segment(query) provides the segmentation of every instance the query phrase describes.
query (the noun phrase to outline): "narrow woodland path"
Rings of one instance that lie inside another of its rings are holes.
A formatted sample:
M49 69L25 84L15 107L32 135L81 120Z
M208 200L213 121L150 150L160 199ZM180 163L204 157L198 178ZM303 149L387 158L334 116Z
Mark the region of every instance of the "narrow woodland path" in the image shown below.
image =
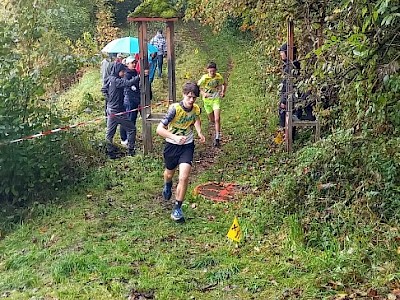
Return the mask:
M212 146L213 137L214 131L214 127L209 127L208 120L203 122L202 126L203 130L208 127L208 132L206 132L206 139L205 150L203 146L200 151L195 151L195 159L192 172L193 175L199 174L203 172L209 168L217 160L219 155L223 154L223 145L229 140L222 134L222 146L218 148ZM210 53L212 50L204 39L199 29L198 24L194 23L188 23L187 30L183 35L183 39L191 40L200 48L206 53ZM226 83L229 87L229 76L231 71L233 67L233 61L229 53L226 54L229 56L228 63L225 69L228 71L222 74ZM223 133L223 122L222 124L222 131Z
M210 126L206 117L202 124L202 128L203 132L206 137L206 143L203 145L197 142L194 157L194 161L189 184L193 183L196 180L195 176L201 174L214 165L220 155L223 155L224 151L224 146L229 140L227 136L223 132L223 119L222 122L222 136L221 140L222 144L220 148L213 147L212 143L214 134L214 128ZM212 53L212 50L204 39L201 32L198 24L193 22L187 22L179 32L175 40L179 43L184 43L188 41L192 43L203 52L208 53ZM229 79L230 73L234 66L233 61L229 53L226 54L229 56L227 66L221 67L219 65L219 69L228 70L221 75L223 75L229 90ZM155 197L157 201L165 204L160 191ZM174 184L176 186L176 178ZM202 70L205 67L201 66Z

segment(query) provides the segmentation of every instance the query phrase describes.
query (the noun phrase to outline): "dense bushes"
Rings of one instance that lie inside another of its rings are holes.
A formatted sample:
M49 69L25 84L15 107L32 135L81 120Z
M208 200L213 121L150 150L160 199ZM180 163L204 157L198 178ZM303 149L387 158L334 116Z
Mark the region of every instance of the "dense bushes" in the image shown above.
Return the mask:
M389 0L368 1L364 0L350 1L267 1L262 3L258 1L217 1L187 0L187 18L195 18L220 30L234 22L236 28L252 33L264 52L265 59L255 58L267 64L261 76L267 77L273 75L274 65L278 65L276 46L286 40L286 18L291 17L295 24L295 42L299 50L303 71L299 85L306 89L310 89L317 100L317 111L323 128L322 133L324 140L316 145L303 148L296 153L294 159L288 159L288 165L275 174L271 184L273 196L279 208L285 207L292 212L300 210L315 211L325 216L338 203L350 207L359 207L365 211L373 211L377 217L387 221L397 222L400 216L399 203L399 155L400 67L398 54L400 46L398 2ZM323 44L318 39L318 35L323 35ZM277 58L272 62L271 57Z
M68 160L62 150L65 141L51 137L18 143L7 144L11 140L50 129L55 126L59 125L60 121L56 113L52 108L51 100L46 100L46 87L49 82L45 65L40 70L38 66L40 54L33 50L30 57L23 56L23 51L18 51L20 33L11 26L3 23L0 29L0 47L2 55L0 74L0 112L1 118L0 141L5 144L0 145L0 176L2 180L0 184L0 198L12 201L18 201L34 197L39 192L47 188L53 189L63 178L62 171ZM35 67L29 68L28 59L38 62ZM51 58L46 61L51 66Z
M386 221L397 222L400 218L400 192L398 188L400 184L400 172L397 166L400 164L400 158L398 154L400 149L400 140L383 137L376 139L371 139L360 137L355 137L350 133L340 132L326 139L318 145L301 149L296 154L296 160L287 166L285 176L276 178L270 183L277 195L276 199L279 204L294 212L304 205L307 209L322 212L340 203L349 207L355 206L362 210L372 210L378 216Z
M56 128L62 125L65 118L55 108L55 102L62 87L63 78L73 75L82 66L89 63L93 52L74 54L77 46L83 47L84 39L75 43L66 44L66 35L76 40L91 23L89 13L83 9L76 12L60 10L64 7L72 8L75 2L67 1L55 12L56 2L36 1L34 6L30 0L14 3L6 3L12 17L0 21L0 67L0 175L0 202L5 200L16 202L33 199L43 192L54 191L62 182L74 178L80 173L81 169L69 150L70 141L66 135L60 134L9 144L11 140ZM67 23L60 24L56 22L66 19L70 21L71 28ZM80 26L75 26L79 18Z
M293 0L287 1L259 1L255 0L230 2L225 1L186 0L187 18L196 18L218 30L232 24L244 31L251 32L263 51L264 62L270 63L272 56L276 58L273 64L278 65L276 47L286 40L286 17L293 18L295 26L295 40L302 63L303 82L299 84L311 90L320 102L327 102L330 106L321 108L320 114L324 116L325 132L339 128L354 128L366 130L384 131L392 134L395 126L389 124L398 117L399 77L400 64L398 55L400 38L398 31L400 22L398 2L389 0L330 1L331 2ZM274 66L266 66L263 76L268 76Z

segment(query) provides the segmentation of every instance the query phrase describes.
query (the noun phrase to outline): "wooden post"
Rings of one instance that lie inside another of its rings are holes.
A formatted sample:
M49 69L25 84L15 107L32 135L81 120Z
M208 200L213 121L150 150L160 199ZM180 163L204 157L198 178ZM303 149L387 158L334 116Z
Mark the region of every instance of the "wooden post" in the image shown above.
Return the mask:
M320 48L323 45L324 41L324 37L323 30L325 22L326 13L325 12L327 4L327 0L322 0L324 1L320 1L318 5L320 13L319 26L319 27L316 31L317 39L317 43L316 48Z
M315 142L319 141L320 139L320 125L318 120L314 121L316 122L315 127Z
M168 93L169 101L176 102L176 88L175 67L175 63L174 40L174 22L172 21L167 21L166 24L166 30L167 52L167 58L168 74L169 88Z
M314 48L317 49L321 47L323 45L324 41L324 36L323 32L324 24L324 17L322 17L319 22L319 28L316 29L317 42L315 46L314 44Z
M143 151L145 155L153 150L151 123L157 123L157 125L165 114L154 114L151 112L150 85L148 76L144 76L144 70L149 68L148 57L147 22L166 22L167 26L167 30L166 34L167 44L168 73L169 93L169 100L175 102L176 102L176 90L175 67L174 36L174 22L178 20L178 18L167 18L169 19L154 17L141 17L135 18L127 17L128 22L137 22L138 26L138 34L140 46L140 77L141 107L146 107L141 110L142 121Z
M293 120L293 88L292 75L294 55L293 51L294 43L294 27L293 20L289 19L288 18L287 37L287 55L288 71L286 75L285 73L286 79L286 94L287 98L286 107L286 119L285 126L286 148L287 152L292 152L293 132L292 122Z
M144 75L144 70L149 68L148 57L148 50L147 43L148 45L147 34L147 25L146 21L139 21L138 24L139 48L140 48L140 81L141 103L141 107L143 107L141 111L142 121L143 151L145 155L153 150L152 138L151 123L146 121L151 112L151 107L145 107L151 105L150 94L150 90L149 77Z

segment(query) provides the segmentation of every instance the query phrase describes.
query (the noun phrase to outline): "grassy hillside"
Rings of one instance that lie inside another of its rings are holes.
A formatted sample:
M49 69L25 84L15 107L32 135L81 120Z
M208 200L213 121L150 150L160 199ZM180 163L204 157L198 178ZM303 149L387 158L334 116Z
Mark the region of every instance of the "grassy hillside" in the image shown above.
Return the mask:
M276 123L277 92L265 92L265 84L258 79L259 61L249 59L254 53L250 43L226 32L214 37L210 31L192 24L179 24L177 31L177 71L178 89L188 79L198 80L209 60L216 61L220 71L229 81L222 108L222 149L211 150L211 135L207 134L207 144L197 146L193 177L183 209L187 218L186 224L175 224L169 218L172 203L161 200L163 164L161 155L162 139L154 135L155 152L145 157L141 155L106 162L101 146L105 131L104 122L86 127L75 133L78 159L96 155L92 160L93 169L80 185L64 191L59 198L39 200L23 210L15 210L22 221L18 224L10 225L13 216L0 222L7 231L0 241L0 297L10 299L289 299L396 299L400 286L400 256L398 223L391 219L384 220L360 199L346 199L346 185L336 188L344 193L334 192L335 187L321 190L321 173L328 174L331 170L329 155L344 143L342 137L328 137L313 146L307 130L300 133L303 139L294 146L299 150L291 156L273 142ZM102 113L103 101L98 94L99 80L96 69L88 72L60 104L67 113L75 116L71 121L89 119ZM233 202L215 203L190 193L195 186L208 181L236 182L242 189ZM227 239L226 233L237 215L244 237L238 245ZM155 100L162 101L166 82L155 78ZM203 132L209 133L208 124L203 114ZM337 162L338 172L344 172L345 164ZM92 115L83 112L88 105L92 108Z

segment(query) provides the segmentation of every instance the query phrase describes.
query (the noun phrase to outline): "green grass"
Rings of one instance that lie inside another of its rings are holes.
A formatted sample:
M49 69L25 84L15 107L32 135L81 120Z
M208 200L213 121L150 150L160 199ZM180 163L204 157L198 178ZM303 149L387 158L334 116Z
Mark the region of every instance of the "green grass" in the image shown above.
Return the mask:
M192 177L183 210L188 221L184 224L175 224L168 218L173 204L160 201L163 168L161 153L162 139L154 135L154 153L145 157L141 155L101 163L77 186L67 191L58 199L48 199L47 204L37 203L26 209L18 223L8 227L10 232L0 240L0 296L9 299L127 299L133 292L150 295L158 299L335 299L336 294L357 292L365 293L374 288L381 295L386 295L399 284L398 227L381 224L375 219L370 219L370 225L358 224L357 211L338 205L334 208L338 213L335 220L319 223L314 215L303 215L307 208L300 205L298 213L290 213L276 204L279 197L276 177L282 164L290 158L272 142L276 121L275 111L276 93L265 93L257 81L257 61L249 59L254 50L251 45L228 34L213 36L205 29L179 24L177 36L177 75L178 99L183 82L189 79L197 80L204 71L207 60L215 60L224 76L229 73L228 91L222 107L222 126L224 145L210 168ZM98 93L100 87L98 70L89 70L78 84L65 95L60 105L75 121L86 120L103 112L103 103ZM196 185L211 180L235 181L243 187L243 192L237 200L227 203L215 203L190 193ZM75 136L84 145L86 137L78 134L84 133L99 144L104 137L105 122L81 130ZM244 235L240 245L230 241L226 235L236 215ZM306 167L318 157L318 151L310 147L307 161L301 161L301 168ZM155 98L161 99L166 96L161 79L155 86ZM348 222L345 236L336 234L334 225ZM207 153L210 142L206 145L197 145L197 157ZM91 116L81 112L89 105L93 107ZM93 95L92 103L87 103L86 93ZM203 114L205 133L208 125ZM331 216L328 212L320 218Z

